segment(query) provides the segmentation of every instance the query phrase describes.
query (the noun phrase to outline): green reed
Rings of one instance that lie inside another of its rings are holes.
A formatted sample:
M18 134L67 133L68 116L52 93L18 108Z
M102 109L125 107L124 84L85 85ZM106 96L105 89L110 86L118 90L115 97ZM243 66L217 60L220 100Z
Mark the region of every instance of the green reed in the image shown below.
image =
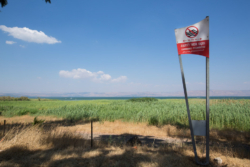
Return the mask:
M26 102L27 105L15 105L11 106L0 104L0 113L2 110L2 115L10 116L17 115L22 115L22 110L24 115L28 113L38 115L52 115L72 120L87 119L95 118L101 121L111 121L120 120L130 122L146 122L151 125L160 125L171 124L183 127L188 127L188 119L184 100L161 100L154 102L130 102L123 100L114 100L100 101L96 100L94 101L79 101L75 102L55 101L50 102L47 107L45 102L43 105L36 104L30 105ZM250 100L211 100L210 111L210 128L223 129L232 129L244 131L250 131ZM190 109L192 120L204 120L206 116L205 113L205 100L194 100L190 99ZM10 107L9 109L5 107Z

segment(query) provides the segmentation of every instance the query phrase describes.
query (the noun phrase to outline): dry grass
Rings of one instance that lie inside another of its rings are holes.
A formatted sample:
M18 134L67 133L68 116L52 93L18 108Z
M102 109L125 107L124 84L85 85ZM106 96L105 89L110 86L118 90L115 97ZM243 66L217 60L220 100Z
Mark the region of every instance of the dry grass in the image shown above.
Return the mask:
M0 160L1 158L0 166L50 166L110 166L167 166L196 166L189 156L182 154L184 148L172 147L168 147L159 149L143 147L132 148L126 147L120 147L108 146L104 143L99 142L95 142L95 147L91 149L89 141L85 140L71 132L58 131L55 127L52 131L45 132L42 127L36 126L27 126L25 127L16 127L10 130L6 135L4 139L0 144L0 149L3 150L0 154Z
M82 131L89 124L72 126L56 126L53 124L47 127L46 123L42 126L33 126L26 124L20 124L10 129L6 134L4 138L0 143L0 166L16 166L20 167L39 166L49 167L60 166L139 166L147 167L172 166L183 166L188 167L199 166L194 163L194 158L192 146L187 144L177 145L178 144L167 145L157 148L143 146L139 146L135 148L123 146L114 143L112 144L102 141L94 141L94 148L90 148L90 141L82 138L78 132L82 126ZM227 141L223 144L221 141L217 141L218 143L211 146L210 150L211 166L216 166L213 162L214 157L221 157L223 161L223 165L232 166L250 166L249 156L242 154L245 150L234 150L233 147L229 147ZM183 131L177 128L169 126L164 128L160 131L161 127L148 126L141 124L133 124L125 123L123 128L125 127L130 128L135 127L134 132L148 133L154 131L154 133L167 134L167 129L170 136L180 136ZM105 122L100 124L98 132L105 132L105 126L116 128L119 133L125 133L124 129L122 129L122 122L117 122L111 123ZM200 157L204 156L202 146L198 144L198 154ZM142 128L149 132L143 132ZM99 122L95 122L96 127Z
M35 116L25 115L21 116L8 117L0 116L0 125L3 125L4 120L6 120L7 124L11 124L22 123L22 124L31 123L33 122ZM39 119L46 120L47 122L50 121L56 121L61 120L63 119L55 117L49 116L39 116Z

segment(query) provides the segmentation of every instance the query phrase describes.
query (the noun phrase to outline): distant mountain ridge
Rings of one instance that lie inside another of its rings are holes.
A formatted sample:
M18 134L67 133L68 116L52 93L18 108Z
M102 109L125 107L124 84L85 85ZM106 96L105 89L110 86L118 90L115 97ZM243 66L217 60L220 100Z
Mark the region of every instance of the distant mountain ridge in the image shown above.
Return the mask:
M180 97L184 96L184 92L183 91L179 91L177 92L108 92L104 93L100 92L82 92L56 93L57 92L51 93L0 93L0 96L7 96L18 97L22 96L35 97L142 97L146 96L155 97L169 97L173 96ZM210 90L210 96L250 96L250 90L229 91L225 90ZM194 91L188 91L188 96L205 96L205 90L196 90Z

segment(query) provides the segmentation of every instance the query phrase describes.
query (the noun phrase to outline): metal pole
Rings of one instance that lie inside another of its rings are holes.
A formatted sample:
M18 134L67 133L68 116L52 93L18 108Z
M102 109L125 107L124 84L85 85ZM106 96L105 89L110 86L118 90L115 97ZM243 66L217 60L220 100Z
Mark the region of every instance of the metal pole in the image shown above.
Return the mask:
M206 57L206 164L209 164L209 85L210 87L209 80L209 59L210 58ZM205 17L209 19L209 16L207 16Z
M5 135L5 132L6 120L4 120L4 131L3 135Z
M210 58L206 57L206 162L209 163L209 59Z
M191 118L190 113L188 101L187 92L186 88L185 79L184 75L182 62L181 55L179 55L179 59L181 71L183 85L185 97L186 104L188 116L189 123L191 134L193 147L194 151L195 157L196 162L199 163L198 160L196 149L195 143L193 130Z
M93 127L92 118L91 121L91 149L93 146Z

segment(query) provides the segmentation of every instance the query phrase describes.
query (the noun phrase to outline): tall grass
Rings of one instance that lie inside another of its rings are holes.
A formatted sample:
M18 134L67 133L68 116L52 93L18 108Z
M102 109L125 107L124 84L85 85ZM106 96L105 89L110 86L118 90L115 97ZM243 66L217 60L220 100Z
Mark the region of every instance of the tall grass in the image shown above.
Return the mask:
M146 122L152 125L160 125L171 124L186 127L188 126L188 119L184 100L160 100L156 102L139 102L137 103L124 101L112 101L105 103L100 103L97 101L84 102L79 101L73 104L60 102L60 105L56 106L59 102L57 101L51 102L55 104L54 108L45 106L41 109L33 107L33 109L19 106L8 107L6 106L0 106L0 110L2 111L2 115L10 116L15 115L23 115L19 113L42 115L52 115L72 120L87 119L95 118L101 121L108 121L121 120L131 122ZM223 129L232 129L244 131L250 131L250 101L248 100L211 100L210 111L210 128ZM205 100L190 100L190 108L192 120L205 120Z

